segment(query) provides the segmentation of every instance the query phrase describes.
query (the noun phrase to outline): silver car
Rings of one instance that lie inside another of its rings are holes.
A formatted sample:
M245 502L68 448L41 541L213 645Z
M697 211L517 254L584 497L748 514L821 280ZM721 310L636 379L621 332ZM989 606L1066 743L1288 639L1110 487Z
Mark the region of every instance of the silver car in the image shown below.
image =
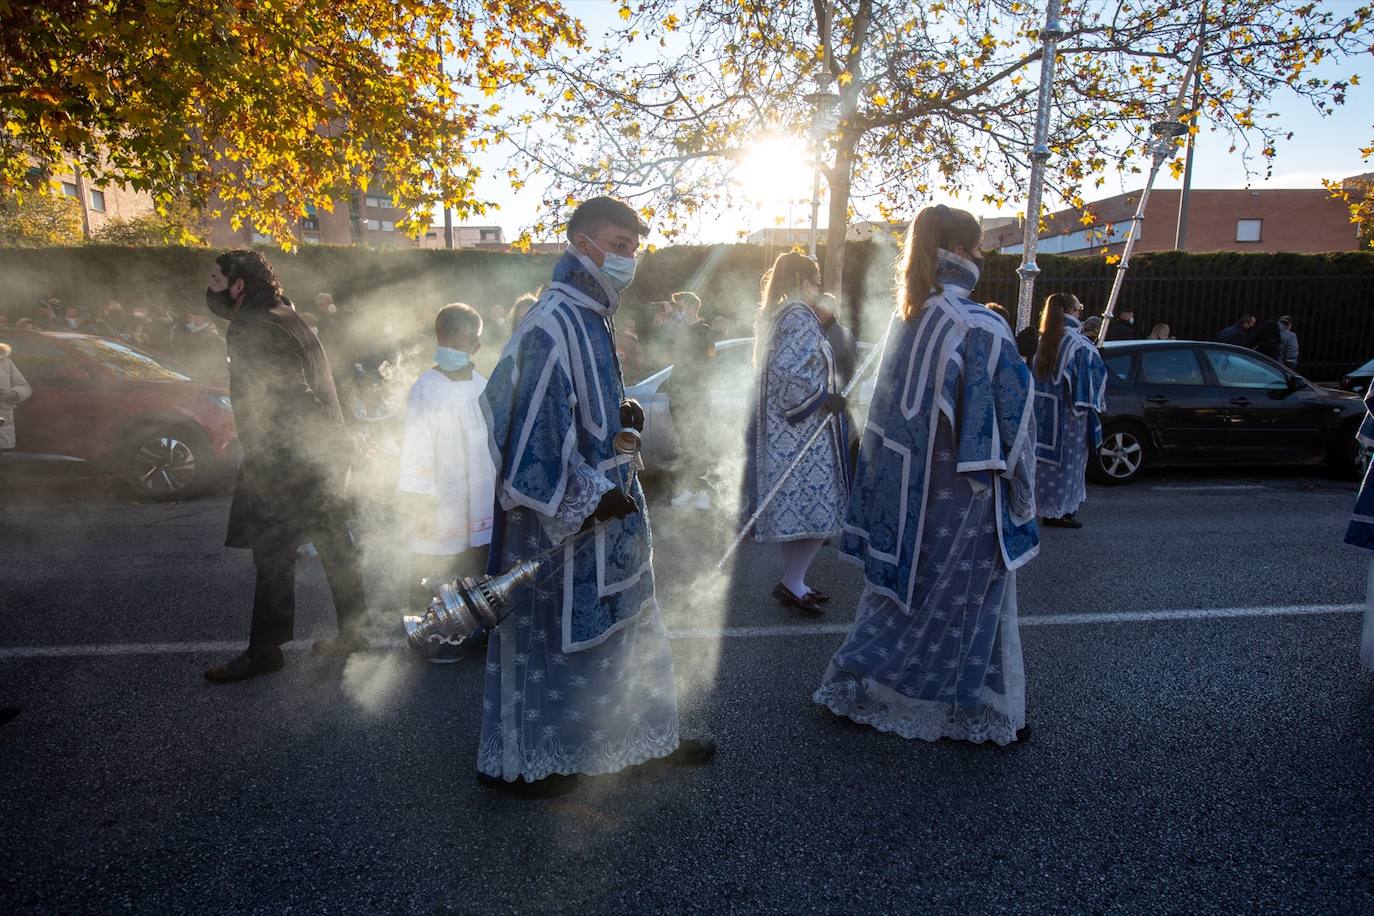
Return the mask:
M753 337L719 340L706 375L708 405L713 427L712 447L725 455L742 451L751 402L754 396L756 373L752 357ZM671 411L671 377L674 366L670 365L625 388L625 395L640 402L646 414L641 450L645 473L672 471L679 455L679 442ZM874 391L876 367L871 366L851 398L850 414L856 429L861 429ZM858 343L858 360L861 367L874 347L872 343Z

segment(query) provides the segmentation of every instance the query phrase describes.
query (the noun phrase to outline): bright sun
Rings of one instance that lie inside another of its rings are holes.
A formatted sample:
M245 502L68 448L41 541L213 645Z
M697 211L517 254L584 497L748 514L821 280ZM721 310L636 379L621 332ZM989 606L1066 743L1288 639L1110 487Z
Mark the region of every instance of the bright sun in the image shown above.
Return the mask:
M810 199L812 174L806 147L799 139L783 137L765 137L756 142L742 159L734 175L734 179L749 199L762 203L779 203L791 200Z

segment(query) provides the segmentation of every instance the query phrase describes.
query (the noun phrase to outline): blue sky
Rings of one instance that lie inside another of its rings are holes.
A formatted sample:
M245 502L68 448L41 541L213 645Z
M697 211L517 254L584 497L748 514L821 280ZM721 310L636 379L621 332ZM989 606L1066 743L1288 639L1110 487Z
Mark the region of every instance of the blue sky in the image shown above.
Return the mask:
M1314 72L1333 79L1344 79L1357 72L1362 84L1349 88L1346 102L1333 116L1321 117L1310 104L1285 92L1274 97L1279 124L1294 134L1292 140L1280 141L1272 175L1246 175L1239 152L1229 152L1230 140L1223 135L1211 133L1205 121L1197 145L1193 183L1194 188L1236 188L1243 187L1306 188L1319 187L1323 178L1340 178L1374 170L1374 163L1361 163L1359 149L1374 140L1374 58L1367 54L1357 59L1325 62ZM502 226L510 239L537 221L542 185L537 179L520 192L512 192L503 177L510 162L510 150L493 149L477 162L485 172L478 191L500 206L481 223ZM794 225L804 224L809 216L805 204L774 203L703 215L682 241L703 242L734 241L737 230L747 232L786 222L790 208ZM606 0L573 0L567 7L583 19L593 39L614 20L615 4ZM1144 176L1110 177L1098 196L1107 197L1142 186ZM1171 178L1165 169L1156 183L1157 188L1179 187L1182 181ZM860 218L877 218L876 205L857 203ZM803 184L795 197L809 197L809 185ZM975 199L962 205L977 212L982 208ZM1256 154L1251 164L1263 169L1264 161Z

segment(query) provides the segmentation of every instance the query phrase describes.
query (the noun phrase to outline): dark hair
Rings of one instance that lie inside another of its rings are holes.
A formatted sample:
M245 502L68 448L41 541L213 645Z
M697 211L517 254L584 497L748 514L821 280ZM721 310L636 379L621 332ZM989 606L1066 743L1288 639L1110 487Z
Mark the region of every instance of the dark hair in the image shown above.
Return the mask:
M989 302L985 304L988 309L1001 317L1007 323L1008 327L1012 327L1012 322L1008 311L1000 303L994 302Z
M776 307L798 291L802 283L808 281L821 286L821 276L816 260L798 252L786 252L778 256L761 281L762 293L755 321L755 364L757 365L766 348L770 323Z
M908 228L899 280L900 293L899 308L906 320L915 317L931 294L944 291L936 282L936 255L938 249L952 250L957 247L971 248L981 242L981 226L977 218L967 211L949 208L943 204L922 209Z
M450 303L441 308L437 314L434 327L436 338L447 339L465 336L475 339L480 336L483 324L480 314L472 307L463 303Z
M1039 343L1034 359L1033 367L1036 378L1041 381L1049 381L1057 363L1060 344L1064 335L1065 314L1078 308L1080 304L1076 297L1065 293L1054 293L1046 298L1041 318Z
M1292 317L1287 315L1279 317L1278 322L1291 330L1294 323Z
M243 279L245 292L244 302L255 302L263 298L278 298L283 295L280 283L270 263L262 253L248 249L237 249L221 253L216 259L216 263L231 285L238 280Z
M1246 313L1240 316L1237 321L1237 325L1242 325L1250 321L1255 321L1257 317L1252 314Z
M590 235L608 223L634 232L639 235L648 235L649 229L635 210L623 202L609 196L600 196L588 200L579 205L572 214L567 227L567 236L570 242L580 233Z
M671 299L674 304L681 307L685 304L695 308L700 309L701 301L698 295L689 291L680 291L672 294Z
M512 332L524 316L539 301L540 290L523 294L516 299L512 306L509 319Z

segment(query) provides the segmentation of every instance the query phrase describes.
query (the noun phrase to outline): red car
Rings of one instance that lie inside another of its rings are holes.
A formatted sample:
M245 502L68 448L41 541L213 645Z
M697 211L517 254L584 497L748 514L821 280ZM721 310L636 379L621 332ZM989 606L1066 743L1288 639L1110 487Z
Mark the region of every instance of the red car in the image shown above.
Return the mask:
M3 455L5 465L20 461L29 466L85 467L98 474L112 473L125 479L141 496L172 499L195 494L222 477L237 464L238 448L231 403L226 388L195 381L163 364L157 357L131 345L82 333L3 330L0 341L13 346L11 357L32 388L33 396L18 405L15 413L16 449Z

